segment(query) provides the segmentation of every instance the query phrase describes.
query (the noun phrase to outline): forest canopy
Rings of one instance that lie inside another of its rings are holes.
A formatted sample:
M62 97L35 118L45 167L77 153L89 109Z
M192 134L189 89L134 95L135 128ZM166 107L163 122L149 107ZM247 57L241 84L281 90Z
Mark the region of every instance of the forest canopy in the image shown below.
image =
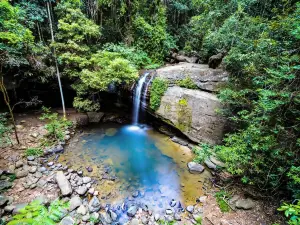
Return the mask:
M73 105L80 111L96 111L100 109L98 93L106 90L110 84L119 85L132 82L138 78L138 70L144 68L155 68L163 64L171 50L180 51L187 55L200 57L201 62L206 63L210 56L221 52L225 54L222 65L230 74L228 85L220 91L219 96L224 105L223 114L233 123L234 130L225 137L223 145L213 147L219 157L226 162L229 172L241 178L243 182L257 187L272 194L285 189L290 197L300 198L300 76L300 3L294 0L163 0L134 0L130 1L96 0L16 0L12 1L0 0L0 71L5 80L17 80L17 82L27 79L37 83L48 83L55 82L55 63L56 59L63 79L67 81L77 93ZM50 24L52 24L54 37L52 40Z

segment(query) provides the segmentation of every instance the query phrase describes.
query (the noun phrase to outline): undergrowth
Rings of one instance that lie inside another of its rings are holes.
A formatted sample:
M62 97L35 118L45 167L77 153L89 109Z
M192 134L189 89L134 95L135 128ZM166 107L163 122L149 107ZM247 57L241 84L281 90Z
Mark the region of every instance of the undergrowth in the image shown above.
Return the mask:
M230 193L227 192L223 190L220 191L215 193L216 200L218 204L221 211L224 212L229 212L230 210L230 208L228 204L227 203L228 201L231 197Z
M168 87L168 82L165 80L161 78L155 78L152 83L150 94L150 108L154 110L155 111L159 108L161 101L161 99L163 95L166 91Z
M29 148L25 151L25 155L28 156L41 156L43 154L43 150L40 148Z
M184 88L192 89L196 89L198 88L197 86L192 79L188 76L187 77L181 80L176 81L176 85L177 85Z

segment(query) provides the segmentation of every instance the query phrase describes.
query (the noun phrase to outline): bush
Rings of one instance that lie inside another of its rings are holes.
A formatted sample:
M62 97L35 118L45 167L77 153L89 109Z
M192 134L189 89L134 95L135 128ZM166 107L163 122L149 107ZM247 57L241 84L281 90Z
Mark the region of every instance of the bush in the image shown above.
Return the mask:
M230 210L230 208L228 204L227 203L228 201L231 197L229 193L223 190L220 191L215 193L217 194L215 194L216 200L222 212L229 212Z
M150 93L150 108L156 111L159 107L161 102L161 99L164 94L166 91L168 87L168 83L166 80L159 78L155 78L152 83Z
M198 88L197 86L192 79L189 76L181 80L176 81L176 85L177 85L184 88L192 89L196 89Z
M47 122L45 126L46 130L48 131L47 135L50 140L57 141L63 141L65 136L65 130L72 126L72 122L64 118L59 118L57 113L51 113L50 108L42 107L44 108L42 108L44 112L40 118L42 120L46 120Z
M40 148L28 148L25 153L26 156L39 156L43 155L43 150Z
M277 210L280 211L284 211L285 216L289 219L288 222L289 225L299 225L300 223L300 200L298 200L297 205L293 204L289 204L285 203Z
M212 155L213 151L213 149L211 145L204 143L200 143L199 146L200 147L196 146L192 149L195 155L194 161L199 163L201 164Z

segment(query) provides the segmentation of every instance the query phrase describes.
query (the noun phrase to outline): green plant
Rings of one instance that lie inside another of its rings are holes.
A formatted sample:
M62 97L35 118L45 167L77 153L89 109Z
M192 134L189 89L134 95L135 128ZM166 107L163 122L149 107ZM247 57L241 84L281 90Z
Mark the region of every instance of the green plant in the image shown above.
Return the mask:
M195 162L202 163L212 155L213 151L213 150L212 146L206 143L200 143L199 146L196 146L192 149L194 153L197 156L194 159Z
M22 209L21 209L17 215L13 216L13 219L6 225L19 225L23 224L30 225L38 225L42 224L47 225L53 225L60 221L66 214L69 203L60 201L61 200L57 199L50 204L49 209L48 209L38 200L33 201L26 206Z
M40 148L29 148L25 151L25 155L28 156L41 156L43 154L43 150Z
M197 86L192 79L188 76L187 77L181 80L177 80L176 82L176 86L177 84L178 86L190 89L195 89L199 88Z
M6 176L8 177L10 182L13 182L16 178L16 174L12 173L14 174L10 174Z
M161 102L161 99L163 95L166 91L168 87L168 83L166 80L159 78L155 78L152 83L150 93L150 108L156 111L159 107Z
M160 220L158 221L159 225L174 225L175 223L175 221L170 221Z
M297 204L289 204L285 203L277 210L280 211L284 211L285 216L289 219L288 222L289 225L299 225L300 223L300 201L298 200Z
M223 190L220 191L215 193L216 200L219 206L221 211L224 212L229 212L230 210L230 208L227 202L228 202L228 201L231 197L231 195L227 192Z
M64 140L65 135L64 133L66 129L72 126L72 122L64 118L59 118L57 113L51 113L50 108L42 107L44 108L42 108L44 112L40 118L42 120L46 120L47 122L45 126L46 130L48 131L47 135L49 139L53 139L55 141Z

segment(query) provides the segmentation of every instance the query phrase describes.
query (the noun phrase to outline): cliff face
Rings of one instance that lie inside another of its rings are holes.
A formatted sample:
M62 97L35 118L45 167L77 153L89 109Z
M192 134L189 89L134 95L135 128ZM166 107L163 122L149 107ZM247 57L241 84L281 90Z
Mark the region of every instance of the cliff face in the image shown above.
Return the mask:
M220 143L222 139L226 121L216 111L222 107L216 95L219 87L225 84L227 80L227 73L220 69L214 69L208 68L208 65L186 63L182 63L173 66L169 66L158 69L153 73L154 76L168 80L169 86L162 98L159 109L155 112L149 108L149 104L146 106L148 111L152 114L178 129L191 140L197 142L205 142L213 144ZM179 81L188 78L194 83L196 89L189 89L177 86Z

